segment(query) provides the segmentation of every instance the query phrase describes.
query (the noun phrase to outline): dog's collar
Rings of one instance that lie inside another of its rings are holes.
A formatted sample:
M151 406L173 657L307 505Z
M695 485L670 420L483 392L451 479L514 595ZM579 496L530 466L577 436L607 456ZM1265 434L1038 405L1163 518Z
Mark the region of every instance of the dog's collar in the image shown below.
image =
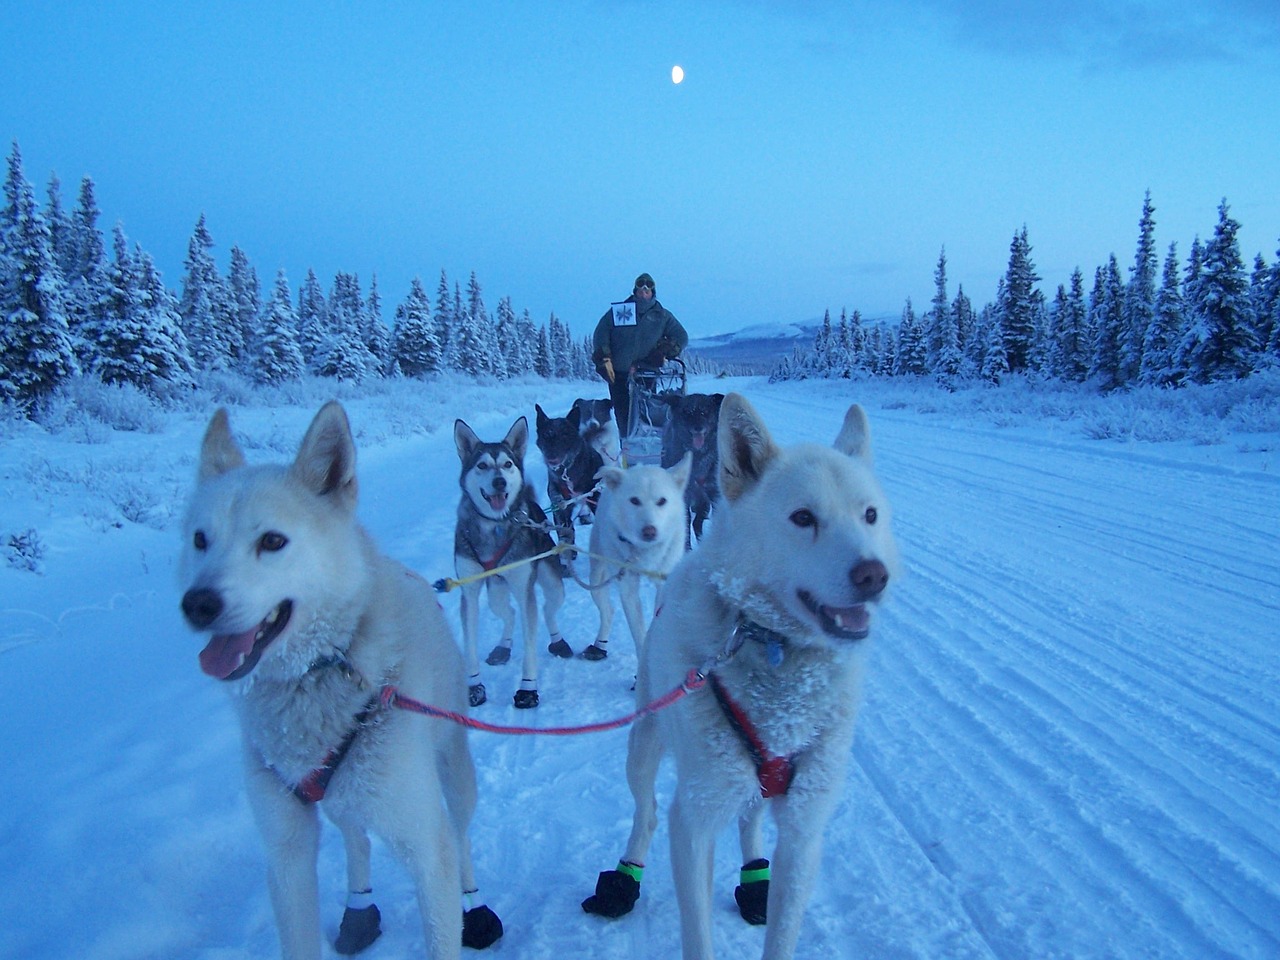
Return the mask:
M780 666L785 656L785 648L788 638L783 634L748 618L745 613L740 612L732 632L726 644L726 651L731 655L739 650L748 640L764 644L767 660L772 667Z

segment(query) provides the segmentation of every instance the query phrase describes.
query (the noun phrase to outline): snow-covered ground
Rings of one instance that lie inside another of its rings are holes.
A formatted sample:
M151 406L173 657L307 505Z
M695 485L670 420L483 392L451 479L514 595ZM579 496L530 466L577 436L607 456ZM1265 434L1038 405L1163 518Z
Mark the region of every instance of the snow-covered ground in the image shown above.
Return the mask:
M828 831L822 873L800 943L802 958L1280 957L1280 425L1273 400L1190 413L1162 398L1081 405L1003 390L965 399L896 385L813 382L772 385L745 379L694 383L691 388L744 391L783 441L831 440L851 399L866 405L907 571L879 619L848 791ZM152 416L147 431L121 433L75 421L53 434L26 424L0 424L0 537L36 532L12 557L38 569L0 568L0 710L6 747L0 777L0 958L240 960L278 955L260 848L239 780L235 724L224 691L197 669L201 641L181 624L174 567L178 520L209 411ZM676 909L662 828L635 914L611 924L584 914L578 904L622 852L631 810L623 775L626 731L567 738L471 736L482 792L473 834L481 884L508 928L494 958L668 958L679 954ZM458 382L349 400L359 446L363 518L384 549L431 579L450 574L457 468L451 425L457 416L494 439L536 402L560 411L596 385L531 383L479 386ZM607 662L544 660L541 708L514 711L515 667L483 667L492 700L476 713L496 722L571 725L627 713L635 658L620 616ZM319 401L287 404L278 397L232 406L232 424L253 460L290 458ZM423 939L408 880L384 849L376 847L375 884L386 933L365 955L374 960L422 955ZM716 939L722 958L756 956L763 934L739 920L731 898L739 862L732 832L718 846ZM340 844L329 829L321 854L324 923L332 939L345 893ZM576 650L593 637L596 611L585 592L571 586L562 626ZM529 474L542 490L543 466L533 452ZM457 596L442 598L456 624Z

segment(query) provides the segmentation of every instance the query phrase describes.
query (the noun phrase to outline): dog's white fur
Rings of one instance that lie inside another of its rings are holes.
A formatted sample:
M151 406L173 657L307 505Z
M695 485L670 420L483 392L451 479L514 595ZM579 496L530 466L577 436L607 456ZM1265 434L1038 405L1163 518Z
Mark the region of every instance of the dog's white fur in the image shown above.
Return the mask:
M248 466L229 429L226 410L216 412L204 437L197 484L187 510L181 566L189 620L201 597L221 609L211 621L192 624L215 635L207 651L218 646L218 635L246 635L285 599L293 602L288 622L247 676L228 682L241 725L246 791L267 852L269 888L285 959L314 960L322 955L316 856L320 828L315 805L305 805L291 792L343 737L355 717L385 683L410 696L460 713L467 710L462 660L434 594L425 580L380 553L356 519L355 450L346 414L331 402L314 419L292 466ZM467 829L476 801L475 773L463 728L396 710L377 707L332 777L320 806L345 837L350 890L369 889L370 851L366 830L382 836L414 879L431 958L458 958L461 944L462 891L475 888Z
M781 663L771 666L767 644L750 640L713 671L757 728L763 742L775 756L795 754L795 777L788 793L771 801L778 831L767 904L766 960L792 958L803 914L818 869L822 832L843 788L849 761L866 642L848 635L868 628L866 604L881 597L858 586L868 573L882 574L881 590L897 564L888 503L872 471L867 423L860 406L850 407L833 449L810 444L779 449L747 400L732 393L724 400L719 423L720 485L725 502L708 537L676 567L663 590L663 604L649 630L638 678L638 701L643 704L681 684L690 670L731 649L735 625L741 615L785 637ZM643 864L656 824L655 776L664 750L675 755L678 779L669 815L671 853L686 960L712 958L712 870L715 836L737 816L744 864L761 857L764 806L754 764L708 689L634 725L630 735L627 774L637 809L624 860Z
M690 453L669 469L646 465L629 468L604 467L599 474L603 486L590 537L589 583L601 619L595 647L606 650L614 614L607 582L615 581L623 611L639 655L647 629L640 596L640 580L656 574L666 576L684 554L684 491L689 480L692 457Z

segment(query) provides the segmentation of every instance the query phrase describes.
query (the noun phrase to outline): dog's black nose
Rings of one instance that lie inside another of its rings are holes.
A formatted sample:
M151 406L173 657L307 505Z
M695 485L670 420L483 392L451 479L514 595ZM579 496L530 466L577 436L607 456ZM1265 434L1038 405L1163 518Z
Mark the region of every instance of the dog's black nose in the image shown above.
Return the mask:
M850 574L858 599L862 601L870 599L880 594L885 588L889 580L889 574L883 562L876 560L863 560L854 567Z
M652 542L657 539L658 533L656 526L652 525L646 525L641 532L642 539L647 542Z
M500 492L505 490L507 486L507 482L505 478L499 475L494 477L492 484L492 489L496 492Z
M212 589L204 588L188 590L182 599L181 606L184 614L188 620L194 627L202 629L211 625L220 614L223 608L223 604L220 594Z

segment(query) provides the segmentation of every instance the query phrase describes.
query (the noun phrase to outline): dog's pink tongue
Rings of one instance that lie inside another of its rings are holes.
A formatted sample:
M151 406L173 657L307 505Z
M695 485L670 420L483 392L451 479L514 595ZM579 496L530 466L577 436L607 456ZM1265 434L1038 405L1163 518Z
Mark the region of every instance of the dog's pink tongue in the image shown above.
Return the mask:
M507 495L504 491L503 493L494 493L487 499L491 507L495 512L501 512L505 511L508 499Z
M237 669L252 650L257 632L257 627L246 632L236 635L215 635L201 652L199 658L201 669L207 674L217 679L225 679Z

